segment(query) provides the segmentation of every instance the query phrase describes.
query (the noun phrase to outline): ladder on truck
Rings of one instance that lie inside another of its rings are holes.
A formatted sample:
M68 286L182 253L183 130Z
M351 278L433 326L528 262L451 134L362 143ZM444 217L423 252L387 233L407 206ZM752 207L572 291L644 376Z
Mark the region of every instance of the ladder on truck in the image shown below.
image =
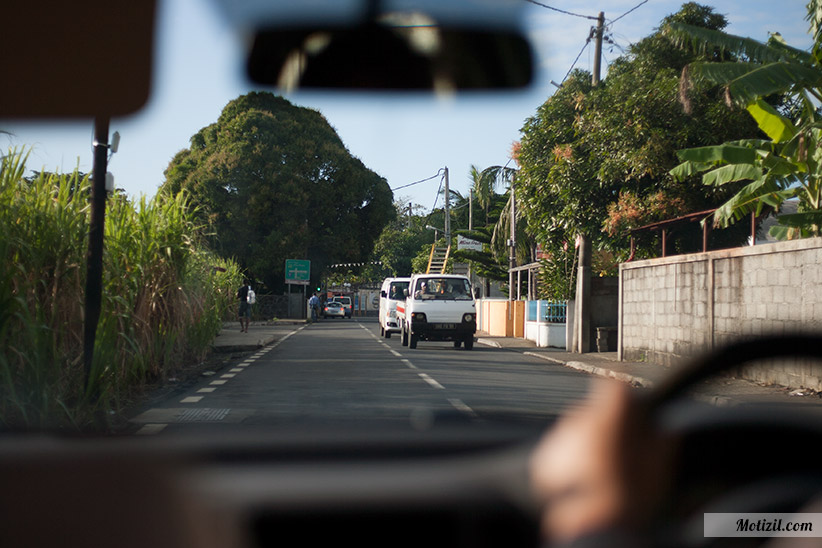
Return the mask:
M450 245L447 247L438 247L433 243L429 259L428 266L426 272L427 274L434 273L445 273L447 263L450 253Z

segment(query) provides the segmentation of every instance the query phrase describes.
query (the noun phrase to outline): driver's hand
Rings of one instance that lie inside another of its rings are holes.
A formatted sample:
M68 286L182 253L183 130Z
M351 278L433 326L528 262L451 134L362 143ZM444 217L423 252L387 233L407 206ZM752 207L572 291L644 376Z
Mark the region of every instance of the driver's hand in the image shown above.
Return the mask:
M585 402L557 422L540 443L532 456L531 467L532 482L537 496L544 505L541 524L543 535L551 541L566 542L604 530L640 530L664 494L672 473L671 460L673 453L670 440L664 439L640 422L639 405L629 386L619 382L597 380Z

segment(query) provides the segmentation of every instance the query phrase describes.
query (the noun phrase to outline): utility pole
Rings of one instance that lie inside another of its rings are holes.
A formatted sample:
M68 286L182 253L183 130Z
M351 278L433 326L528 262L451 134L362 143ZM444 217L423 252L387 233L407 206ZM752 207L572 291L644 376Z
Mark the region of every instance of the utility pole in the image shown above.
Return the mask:
M84 307L84 337L83 342L84 382L87 393L92 386L92 372L94 349L102 302L102 288L105 210L106 202L106 181L108 154L109 117L99 117L94 119L93 165L91 199L91 208Z
M513 318L514 273L513 270L516 266L516 217L515 194L515 175L511 180L511 186L510 191L511 195L510 218L510 237L508 241L509 251L509 319Z
M579 237L579 261L578 265L573 342L573 350L578 353L587 353L590 349L591 309L591 244L590 237L581 231ZM595 42L595 52L592 79L592 86L597 86L600 82L601 61L604 25L604 12L600 12L597 19L597 25L594 32Z
M473 188L469 188L469 217L468 228L469 232L473 232ZM472 264L470 260L468 263L468 275L471 286L473 291L474 284L472 268Z
M604 25L604 12L599 12L595 34L595 52L592 79L592 86L597 86L600 82L601 61Z
M445 200L445 222L444 226L445 232L446 246L450 246L451 239L450 220L450 202L449 179L449 172L447 166L444 169L444 178Z

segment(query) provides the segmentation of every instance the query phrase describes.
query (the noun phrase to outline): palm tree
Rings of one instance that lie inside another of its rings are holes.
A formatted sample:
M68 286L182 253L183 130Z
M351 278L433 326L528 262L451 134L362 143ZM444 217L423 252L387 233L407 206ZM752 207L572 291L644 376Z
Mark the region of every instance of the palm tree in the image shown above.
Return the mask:
M491 249L497 259L502 263L508 259L508 250L507 243L511 233L511 201L516 195L509 191L507 201L493 230L491 242ZM524 264L532 261L532 250L536 244L534 238L526 231L525 220L521 209L515 208L515 224L514 228L516 249L515 254L519 264Z
M785 200L798 196L800 204L797 213L778 217L780 225L770 229L773 236L784 238L799 234L820 234L822 226L822 158L817 157L822 138L822 119L815 104L822 102L822 24L822 3L818 0L808 2L808 15L815 44L810 53L788 46L779 34L773 34L767 43L683 24L671 23L666 31L681 43L688 43L704 51L711 47L742 60L692 63L684 69L681 81L681 96L687 110L688 92L694 80L702 80L725 87L726 102L746 108L768 139L748 139L716 146L684 150L677 153L682 163L670 172L675 177L682 179L703 171L703 184L720 185L743 181L749 183L715 212L714 221L717 226L726 226L752 212L760 214L766 206L778 210ZM781 112L762 98L778 96L784 100Z
M472 191L477 200L478 204L482 207L487 221L489 210L494 198L496 188L498 184L510 183L516 170L508 167L507 166L490 166L481 171L474 165L470 166L469 176L472 182Z

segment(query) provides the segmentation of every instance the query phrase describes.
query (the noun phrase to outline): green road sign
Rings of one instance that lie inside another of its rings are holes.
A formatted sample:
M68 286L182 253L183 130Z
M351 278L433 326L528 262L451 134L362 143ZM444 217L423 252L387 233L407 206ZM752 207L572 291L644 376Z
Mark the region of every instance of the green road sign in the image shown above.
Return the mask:
M295 284L301 284L305 285L309 283L310 277L310 260L301 260L292 259L286 260L285 267L285 279L286 283Z

